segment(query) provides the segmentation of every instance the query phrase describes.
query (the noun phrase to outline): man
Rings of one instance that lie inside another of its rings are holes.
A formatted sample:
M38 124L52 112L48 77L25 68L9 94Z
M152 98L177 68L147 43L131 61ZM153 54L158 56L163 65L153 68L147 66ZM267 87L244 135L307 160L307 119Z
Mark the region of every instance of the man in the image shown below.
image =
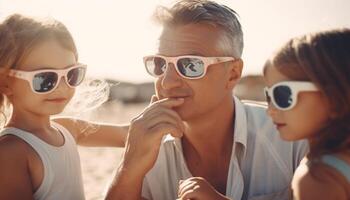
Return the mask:
M307 148L305 143L289 143L281 140L272 123L266 114L265 108L254 105L245 105L232 95L232 90L240 78L243 65L241 58L243 46L243 36L240 24L234 11L227 7L210 1L200 0L193 1L182 0L169 9L158 9L157 17L163 26L157 55L145 57L144 61L148 72L156 78L155 84L156 94L151 105L131 123L125 154L114 181L107 195L107 199L202 199L288 199L290 195L289 185L295 169L304 155Z

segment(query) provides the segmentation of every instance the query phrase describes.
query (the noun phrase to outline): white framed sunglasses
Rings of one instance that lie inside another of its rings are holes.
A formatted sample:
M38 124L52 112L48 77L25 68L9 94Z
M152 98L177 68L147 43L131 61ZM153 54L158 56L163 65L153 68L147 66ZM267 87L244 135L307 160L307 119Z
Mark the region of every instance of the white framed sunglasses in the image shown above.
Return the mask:
M74 88L78 86L83 80L85 76L87 65L79 63L65 69L45 69L41 70L27 71L11 69L8 74L9 76L28 81L33 92L39 94L46 94L51 92L55 90L59 84L62 77L64 77L66 82L69 87Z
M303 92L311 92L320 90L316 87L316 85L311 82L305 81L284 81L278 83L274 85L269 88L265 87L264 89L267 102L270 103L272 102L274 106L275 107L280 110L286 111L292 109L297 103L298 93Z
M154 77L158 77L163 76L165 72L167 67L168 67L169 63L173 63L178 74L182 77L186 79L199 79L205 76L208 67L211 65L236 60L232 57L204 57L200 56L186 55L175 57L170 57L159 55L150 55L152 56L147 56L143 58L144 64L147 71L150 75Z

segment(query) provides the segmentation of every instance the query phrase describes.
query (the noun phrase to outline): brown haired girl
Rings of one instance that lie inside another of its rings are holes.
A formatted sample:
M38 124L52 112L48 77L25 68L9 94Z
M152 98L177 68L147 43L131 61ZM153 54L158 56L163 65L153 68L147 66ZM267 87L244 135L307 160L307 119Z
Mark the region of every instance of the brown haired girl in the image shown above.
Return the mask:
M264 70L265 79L268 87L265 91L269 105L268 113L272 118L283 139L291 141L302 139L308 139L310 146L310 151L294 175L292 186L295 199L309 200L314 199L320 200L325 199L350 199L350 29L339 29L311 34L292 39L267 61Z

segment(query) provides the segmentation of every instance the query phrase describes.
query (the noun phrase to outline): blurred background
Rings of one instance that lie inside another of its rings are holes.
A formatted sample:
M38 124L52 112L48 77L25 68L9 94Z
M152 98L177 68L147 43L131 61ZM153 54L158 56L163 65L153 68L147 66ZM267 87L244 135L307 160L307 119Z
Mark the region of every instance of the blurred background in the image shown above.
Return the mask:
M124 102L143 101L149 97L148 87L152 88L152 78L146 72L143 66L142 57L156 52L159 34L161 30L151 19L152 13L157 5L171 5L174 1L168 0L128 1L113 0L0 0L0 20L11 14L18 12L29 16L54 18L63 22L71 32L78 48L80 61L88 64L88 77L107 79L112 83L119 82L124 83L112 88L111 98L117 98ZM306 33L333 28L350 27L350 0L296 0L292 1L284 0L220 0L219 2L229 6L238 12L243 27L245 46L243 53L244 67L243 76L256 75L260 75L265 61L273 51L290 38ZM256 79L260 84L260 78L253 76L249 76L247 83L251 84Z
M58 19L64 23L72 33L79 51L80 62L88 64L88 77L106 80L111 86L107 102L81 117L92 120L111 123L127 123L148 104L150 97L154 92L152 79L145 71L142 62L142 57L156 52L160 28L150 20L156 5L171 5L174 1L164 0L130 1L112 0L0 0L0 16L1 20L10 14L17 13L41 18L45 17ZM293 0L221 0L220 2L234 9L239 14L244 33L245 46L243 54L244 66L243 77L234 91L241 99L264 101L262 90L264 84L261 76L262 66L271 53L290 38L301 34L333 28L350 27L350 0ZM112 176L114 170L118 165L123 149L99 148L79 148L81 155L85 188L87 199L102 199L102 192Z

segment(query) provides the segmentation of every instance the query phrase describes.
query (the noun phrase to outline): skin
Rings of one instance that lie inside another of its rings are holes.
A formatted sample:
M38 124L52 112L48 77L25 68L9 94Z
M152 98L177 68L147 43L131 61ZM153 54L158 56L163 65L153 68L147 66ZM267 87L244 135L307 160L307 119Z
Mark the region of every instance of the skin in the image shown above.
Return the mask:
M312 138L323 126L327 124L330 115L329 106L326 98L321 92L315 91L317 92L299 92L297 99L297 103L293 109L285 111L282 111L275 108L271 102L268 106L268 113L271 118L278 129L282 139L290 141L293 141L306 138ZM267 68L265 79L268 88L275 84L282 81L293 81L281 73L273 66Z
M207 189L189 190L180 185L179 190L184 191L179 193L179 198L189 195L194 199L202 198L207 199L225 199L226 183L233 142L233 136L234 106L232 98L232 89L240 77L243 63L238 59L233 62L217 64L210 66L205 76L201 79L193 80L185 79L178 75L172 63L168 65L164 75L155 80L156 101L131 123L126 151L122 162L116 175L114 182L108 192L107 199L141 199L141 191L143 178L153 166L157 157L162 138L167 132L176 137L181 137L185 160L190 171L197 178L189 180L193 185L203 186ZM165 27L160 37L158 54L166 56L197 55L204 56L228 56L218 46L222 35L220 30L208 25L199 23L195 24L181 25L174 27Z
M64 143L64 139L61 133L51 126L50 120L50 116L62 112L65 107L74 94L75 89L68 87L63 77L56 90L47 94L39 94L33 93L27 81L11 77L6 77L5 85L0 88L1 92L8 97L13 107L13 112L9 120L5 127L15 127L29 132L52 146L62 146ZM0 174L0 188L0 199L12 199L14 200L33 199L33 193L38 189L42 182L44 176L43 171L43 165L39 156L27 143L15 136L8 135L0 138L0 161L1 165ZM125 141L127 126L116 126L105 124L100 124L69 118L60 118L54 120L67 128L75 139L78 144L86 146L123 146ZM20 64L17 69L28 71L37 70L44 68L57 69L62 69L77 63L74 54L70 51L63 48L60 44L53 40L49 40L43 42L36 46L24 60Z
M277 109L270 103L268 107L268 113L277 127L282 138L289 141L293 141L307 138L311 146L313 137L317 137L317 133L328 121L331 114L329 110L329 105L325 96L323 96L321 92L303 92L298 94L298 101L295 107L287 111L282 111ZM345 199L349 196L350 186L345 178L331 167L321 163L314 163L312 169L307 165L308 159L304 158L294 175L292 182L293 195L295 200L303 200L316 199L320 200L333 199ZM275 66L271 66L266 69L265 80L268 87L270 87L278 82L291 80L289 78L279 72ZM341 152L334 155L345 161L350 165L350 152ZM318 174L323 176L315 176L312 174Z
M225 197L217 191L213 187L208 181L201 177L193 177L186 180L182 181L179 182L178 200L179 199L183 200L194 199L208 200L215 199L228 199Z
M305 158L297 169L294 175L292 182L293 195L294 199L299 200L317 199L322 200L334 199L341 200L345 200L349 199L350 193L350 185L345 177L331 167L327 165L320 163L313 164L312 169L306 164L308 160ZM345 161L350 165L350 159L349 152L345 153L343 152L335 155Z

